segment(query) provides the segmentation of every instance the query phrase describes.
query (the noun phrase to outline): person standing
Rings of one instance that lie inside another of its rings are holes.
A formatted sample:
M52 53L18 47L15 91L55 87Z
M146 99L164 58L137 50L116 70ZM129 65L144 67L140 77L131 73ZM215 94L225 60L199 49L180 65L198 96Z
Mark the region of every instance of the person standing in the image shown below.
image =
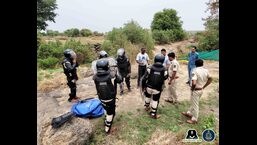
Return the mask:
M146 52L146 48L141 48L141 52L137 54L136 61L138 64L138 77L137 84L137 88L139 88L140 84L140 80L143 75L145 74L147 66L149 63L149 57L147 53Z
M176 59L175 53L173 52L172 52L168 54L169 61L171 61L171 64L169 68L169 79L168 83L169 87L168 85L169 94L168 98L165 99L166 102L174 103L174 104L178 103L178 98L176 88L177 90L177 80L179 77L178 78L178 73L180 66L177 60Z
M191 76L192 70L196 67L195 62L199 57L199 55L196 51L196 46L192 46L191 51L188 55L188 81L185 83L190 84L191 80Z
M165 57L164 64L163 62L164 67L166 67L168 69L171 63L167 54L166 53L166 49L163 48L161 51L161 52Z
M145 100L145 110L147 111L151 109L150 114L151 117L155 119L159 118L160 117L157 113L158 106L160 97L163 90L162 84L163 85L165 80L168 78L168 74L166 69L163 65L163 64L165 57L161 54L157 54L154 59L154 64L149 68L148 66L148 68L145 75L143 76L142 81L142 89L144 90ZM151 102L151 106L150 108L150 104Z
M70 92L69 96L70 96L68 100L70 102L74 102L78 101L79 97L76 96L76 82L78 79L77 72L77 68L79 65L76 60L77 57L75 52L74 51L70 49L66 49L64 52L65 59L63 60L62 64L64 72L67 78L67 84L69 87L70 88Z
M106 59L99 59L96 63L97 72L95 75L94 81L99 99L101 102L106 112L105 119L105 131L106 133L110 133L110 131L115 114L116 102L116 95L115 88L112 82L112 78L110 70L109 61ZM118 79L120 83L120 81L119 77L115 78Z
M209 73L208 70L203 67L203 60L201 59L197 59L195 62L196 67L192 72L192 77L191 96L191 105L190 109L186 112L182 112L183 115L190 118L191 119L187 120L187 123L193 124L197 123L197 122L199 115L199 100L203 93L203 90L212 82L212 78Z
M129 60L125 53L125 49L123 48L119 48L117 51L117 58L116 58L118 70L122 78L122 82L120 84L120 95L123 95L124 91L124 85L123 83L125 77L125 82L129 92L131 91L130 80L131 69L131 65Z

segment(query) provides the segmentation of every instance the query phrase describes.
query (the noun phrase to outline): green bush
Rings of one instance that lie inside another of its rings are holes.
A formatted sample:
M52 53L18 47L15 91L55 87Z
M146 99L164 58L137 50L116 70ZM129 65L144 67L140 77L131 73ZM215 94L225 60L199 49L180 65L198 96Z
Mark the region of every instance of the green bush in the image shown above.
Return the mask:
M49 57L45 59L39 59L38 62L40 68L45 69L51 68L55 68L58 63L59 63L59 59L54 57Z
M72 39L68 41L67 40L65 44L64 43L64 48L67 49L69 48L75 51L73 52L76 52L77 56L77 62L81 64L84 63L90 63L93 59L94 61L94 53L92 49L91 49L89 44L87 45L82 44L80 41L76 41Z
M94 53L89 44L87 45L83 45L80 41L76 41L72 39L70 40L65 42L65 44L63 44L59 41L53 42L44 43L46 42L41 42L37 52L38 64L39 68L45 69L48 68L53 68L56 66L58 66L58 63L62 62L64 58L63 53L65 49L71 49L75 51L77 55L77 59L78 63L82 64L85 63L91 63L94 58Z
M125 24L123 28L113 28L113 30L107 33L106 38L102 46L102 49L107 51L111 56L115 56L116 54L117 49L121 48L125 48L126 51L130 58L135 58L137 53L139 52L140 48L144 47L147 48L148 53L151 57L152 55L152 51L154 48L154 41L152 37L151 32L148 30L144 29L138 25L138 23L133 20Z
M45 59L49 57L57 57L57 58L61 57L63 49L62 47L62 43L59 41L55 41L57 42L52 42L44 43L46 42L41 42L37 52L37 57L40 59Z
M87 29L81 29L80 31L80 35L84 37L87 37L92 35L93 34L91 30Z
M199 51L204 51L208 50L206 51L212 50L219 49L219 35L218 31L207 31L201 34L199 34L196 36L198 41L198 45Z
M79 37L80 33L79 29L75 28L73 28L71 29L65 30L64 33L66 36L71 37Z
M153 30L153 39L159 44L166 44L170 42L170 38L172 35L173 34L169 34L167 31L163 30Z

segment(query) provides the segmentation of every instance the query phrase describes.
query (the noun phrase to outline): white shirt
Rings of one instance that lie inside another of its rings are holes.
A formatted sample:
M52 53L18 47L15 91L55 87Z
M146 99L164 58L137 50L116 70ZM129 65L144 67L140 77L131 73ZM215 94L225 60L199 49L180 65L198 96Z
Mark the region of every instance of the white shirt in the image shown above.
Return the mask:
M165 59L163 65L165 67L167 67L167 65L171 64L170 59L169 61L168 55L165 55Z
M192 80L196 80L196 88L202 88L205 84L207 81L209 77L210 79L210 75L208 71L208 70L202 67L197 67L193 69L192 72Z
M138 64L142 66L143 66L147 65L147 61L149 61L149 58L147 53L142 54L141 52L137 54L136 60L140 62L140 63L144 63L142 64Z

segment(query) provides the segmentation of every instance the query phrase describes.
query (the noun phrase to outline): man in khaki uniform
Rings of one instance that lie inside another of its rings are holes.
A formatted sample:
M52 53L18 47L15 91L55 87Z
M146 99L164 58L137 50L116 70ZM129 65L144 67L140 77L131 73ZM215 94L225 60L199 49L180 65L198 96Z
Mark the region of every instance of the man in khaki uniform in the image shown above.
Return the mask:
M182 114L190 118L187 122L188 123L192 124L197 123L199 112L199 100L203 93L203 89L209 85L212 81L212 79L207 69L203 68L203 61L202 59L198 59L195 61L196 67L192 72L192 78L191 95L191 106L188 112L182 112Z
M178 73L177 72L179 71L179 67L180 67L178 62L175 57L175 53L173 52L172 52L168 54L169 60L170 62L171 60L171 63L169 67L169 79L168 84L169 96L164 100L167 102L174 103L174 104L178 103L177 98L178 98L176 90L177 84Z

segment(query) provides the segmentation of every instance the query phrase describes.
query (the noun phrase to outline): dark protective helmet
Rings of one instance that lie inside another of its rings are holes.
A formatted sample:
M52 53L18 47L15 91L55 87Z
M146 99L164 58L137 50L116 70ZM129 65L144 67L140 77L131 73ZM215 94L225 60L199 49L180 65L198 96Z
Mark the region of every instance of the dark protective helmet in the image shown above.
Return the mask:
M103 50L99 52L99 58L104 58L108 57L108 55L106 51Z
M97 72L104 72L109 70L109 61L107 60L98 60L96 64Z
M154 59L154 63L158 63L163 64L164 60L165 60L165 56L161 54L157 54Z
M75 58L77 57L75 52L74 51L70 49L66 49L64 52L64 56L67 58L77 59Z

